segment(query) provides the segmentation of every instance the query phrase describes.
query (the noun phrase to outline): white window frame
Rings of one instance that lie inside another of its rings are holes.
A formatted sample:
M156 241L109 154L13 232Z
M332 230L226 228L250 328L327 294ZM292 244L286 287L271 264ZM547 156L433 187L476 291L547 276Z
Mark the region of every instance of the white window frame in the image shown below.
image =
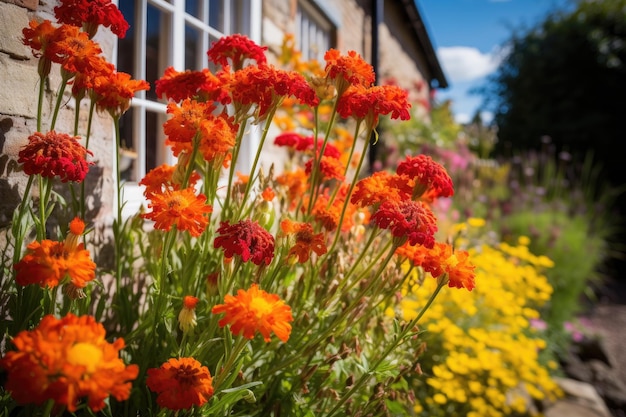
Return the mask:
M170 15L171 31L163 40L170 45L181 45L181 47L169 47L165 61L159 64L164 68L171 66L178 71L185 71L185 26L188 25L207 34L217 38L233 33L230 23L233 13L242 13L239 17L245 26L249 38L259 44L261 40L262 0L198 0L204 6L203 21L185 12L185 0L135 0L135 22L128 22L135 27L133 77L137 79L146 79L146 54L147 16L148 4ZM147 98L146 91L138 91L132 101L130 110L134 113L132 130L134 151L138 154L134 168L134 178L143 178L147 172L146 161L146 116L148 111L166 115L166 104L163 100L155 101ZM125 204L122 215L126 218L137 213L144 201L143 190L136 181L124 182L123 193ZM239 170L249 170L259 143L259 132L252 131L242 147L239 162ZM208 25L209 1L219 1L224 10L222 24L225 30L221 31ZM209 67L206 52L210 46L208 36L202 36L199 48L203 48L203 53L198 54L197 58L203 61L196 64L203 68ZM161 163L175 164L175 158L167 151L164 155L156 155ZM118 46L115 42L113 53L114 61L117 65ZM112 151L112 160L116 162L115 145ZM245 10L237 10L238 4L244 5ZM118 0L117 3L127 1L133 0Z

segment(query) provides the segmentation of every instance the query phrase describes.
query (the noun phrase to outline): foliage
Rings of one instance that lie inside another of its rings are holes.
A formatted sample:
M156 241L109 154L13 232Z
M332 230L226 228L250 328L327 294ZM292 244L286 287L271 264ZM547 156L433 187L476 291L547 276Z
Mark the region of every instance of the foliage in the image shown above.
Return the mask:
M499 140L496 151L500 154L511 155L511 150L540 149L542 138L549 136L559 151L565 150L580 158L589 150L593 150L598 160L602 162L614 183L622 182L620 158L613 150L615 145L623 136L623 111L626 86L623 81L626 74L626 2L622 0L587 1L579 0L560 10L554 11L534 27L515 31L504 48L508 53L490 82L490 86L483 91L489 105L495 112L494 120L499 129Z

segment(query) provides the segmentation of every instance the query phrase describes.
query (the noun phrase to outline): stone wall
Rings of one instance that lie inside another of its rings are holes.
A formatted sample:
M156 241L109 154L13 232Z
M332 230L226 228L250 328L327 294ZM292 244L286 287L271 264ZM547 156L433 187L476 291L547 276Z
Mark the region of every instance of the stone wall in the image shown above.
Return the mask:
M2 236L6 232L15 209L19 203L28 177L22 173L17 162L19 149L28 142L28 137L36 131L37 101L39 82L36 59L29 48L22 43L22 30L33 19L54 21L53 12L55 1L19 0L0 0L0 86L0 201L0 244L4 247ZM95 227L111 223L114 191L113 174L113 126L109 115L95 115L89 148L94 152L93 165L86 180L90 194L87 198L88 215L86 221ZM51 73L45 84L45 99L43 107L42 131L46 132L49 127L50 116L56 102L56 92L60 83L59 69L57 65L53 65ZM75 102L66 91L55 130L72 134ZM107 29L102 29L95 39L100 45L106 57L110 60L112 56L114 37ZM85 136L87 123L88 100L83 100L79 125L79 136Z

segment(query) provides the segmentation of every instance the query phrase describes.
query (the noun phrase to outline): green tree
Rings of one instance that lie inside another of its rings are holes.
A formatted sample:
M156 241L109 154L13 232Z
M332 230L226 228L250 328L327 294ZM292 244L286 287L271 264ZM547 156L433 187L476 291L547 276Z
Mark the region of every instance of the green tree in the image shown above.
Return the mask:
M512 151L524 149L538 149L548 136L558 151L564 150L580 156L591 149L615 183L623 182L621 163L622 157L616 150L622 148L625 139L624 118L626 114L626 0L577 0L565 8L551 12L545 19L533 27L515 31L506 46L508 53L483 94L487 100L487 106L494 110L499 139L496 150L499 154L511 155Z

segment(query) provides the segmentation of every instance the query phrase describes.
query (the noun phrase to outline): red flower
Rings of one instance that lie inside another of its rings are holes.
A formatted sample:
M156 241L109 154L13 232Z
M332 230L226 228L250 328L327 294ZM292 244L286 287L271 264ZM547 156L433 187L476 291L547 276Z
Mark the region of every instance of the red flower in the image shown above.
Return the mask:
M172 67L168 67L165 71L163 77L155 82L156 94L158 98L164 95L169 99L179 102L188 98L192 99L198 98L205 102L210 98L216 101L222 101L227 93L222 90L221 81L206 68L201 71L195 71L187 70L183 72L178 72Z
M226 67L230 65L236 70L242 69L244 61L248 59L255 60L258 65L266 63L265 51L269 48L260 46L245 36L237 33L232 35L223 37L213 43L207 53L208 57L214 63Z
M223 327L230 323L232 333L236 335L242 334L246 339L253 339L257 331L261 334L266 342L271 341L271 331L284 343L288 340L292 328L290 323L293 319L291 308L275 294L271 294L259 289L257 284L253 284L248 291L239 289L236 296L226 295L224 299L224 304L213 306L212 314L226 313L224 317L219 321L219 325Z
M96 71L102 65L101 49L97 43L89 38L87 33L81 31L78 27L67 25L63 25L57 29L56 41L49 43L46 54L51 60L60 64L64 70L71 74L80 73L91 73Z
M407 240L413 245L421 244L429 248L433 247L435 242L434 235L437 231L436 218L429 208L423 202L408 200L403 200L399 201L386 201L382 202L378 209L371 217L371 222L383 229L390 229L394 237L398 238L397 246L401 245Z
M137 377L139 370L137 365L126 366L119 356L119 351L124 348L124 340L120 337L112 343L107 342L105 328L90 316L78 317L68 313L65 317L58 319L51 315L46 315L35 329L28 331L21 331L12 341L16 349L9 352L0 361L0 368L4 369L8 375L5 388L19 404L33 403L41 406L48 400L53 400L57 406L67 407L68 412L77 411L79 400L86 398L87 406L95 413L105 408L105 400L111 395L119 401L128 400L131 390L131 381Z
M162 407L172 410L177 410L188 409L195 405L198 407L204 405L213 394L214 390L212 383L212 379L209 369L193 358L172 358L158 368L152 368L147 370L147 375L146 384L150 390L157 393L157 404Z
M81 27L88 33L90 38L94 36L99 26L110 27L111 31L120 38L124 38L129 26L119 9L109 0L60 0L60 4L54 8L55 16L59 22Z
M300 134L292 132L286 132L277 136L274 141L274 144L278 146L283 146L291 148L297 151L314 151L315 146L313 136L308 136L306 137ZM323 155L338 159L341 155L339 150L333 145L327 142ZM317 144L317 151L321 150L323 143L323 139L318 139Z
M215 238L214 245L215 248L223 248L225 257L230 258L238 254L244 262L251 260L254 264L259 265L263 263L269 266L274 256L274 237L269 233L255 221L247 219L231 225L228 221L222 222L216 233L220 234Z
M257 121L263 120L271 110L276 108L283 98L293 96L300 102L314 107L320 102L314 91L308 84L302 75L296 72L280 70L271 65L262 64L258 66L249 66L235 72L227 83L238 120L249 115L249 111L256 105L255 116Z
M399 164L396 171L400 175L406 175L415 181L415 187L413 193L414 198L419 197L428 192L431 197L449 197L454 194L453 183L444 167L432 160L432 158L423 154L415 157L409 156Z
M348 88L340 98L337 104L337 111L343 118L353 117L358 120L365 120L370 128L377 126L380 115L385 115L390 114L392 119L410 120L410 115L409 110L411 106L408 100L408 92L396 86L384 85L386 86L375 86L367 88L360 86L352 87Z
M51 178L57 176L63 182L71 181L80 182L84 180L89 168L94 163L86 161L86 156L93 154L78 142L80 138L70 136L64 133L58 133L51 131L44 134L36 132L28 138L29 143L23 147L19 154L18 162L23 164L24 172L28 175L40 174L44 177Z
M143 214L140 216L155 222L154 226L156 229L168 231L174 226L181 231L189 231L191 236L198 237L204 232L209 220L207 215L212 212L212 207L206 204L206 197L202 194L196 196L193 187L180 190L165 190L160 193L153 193L150 198L151 202L147 207L152 208L152 212Z
M303 263L309 260L311 252L315 252L319 256L324 255L327 251L323 233L314 234L312 226L308 223L304 223L294 222L288 219L282 221L280 225L283 232L288 235L295 235L295 245L290 248L288 257L294 256L298 256L298 262Z

